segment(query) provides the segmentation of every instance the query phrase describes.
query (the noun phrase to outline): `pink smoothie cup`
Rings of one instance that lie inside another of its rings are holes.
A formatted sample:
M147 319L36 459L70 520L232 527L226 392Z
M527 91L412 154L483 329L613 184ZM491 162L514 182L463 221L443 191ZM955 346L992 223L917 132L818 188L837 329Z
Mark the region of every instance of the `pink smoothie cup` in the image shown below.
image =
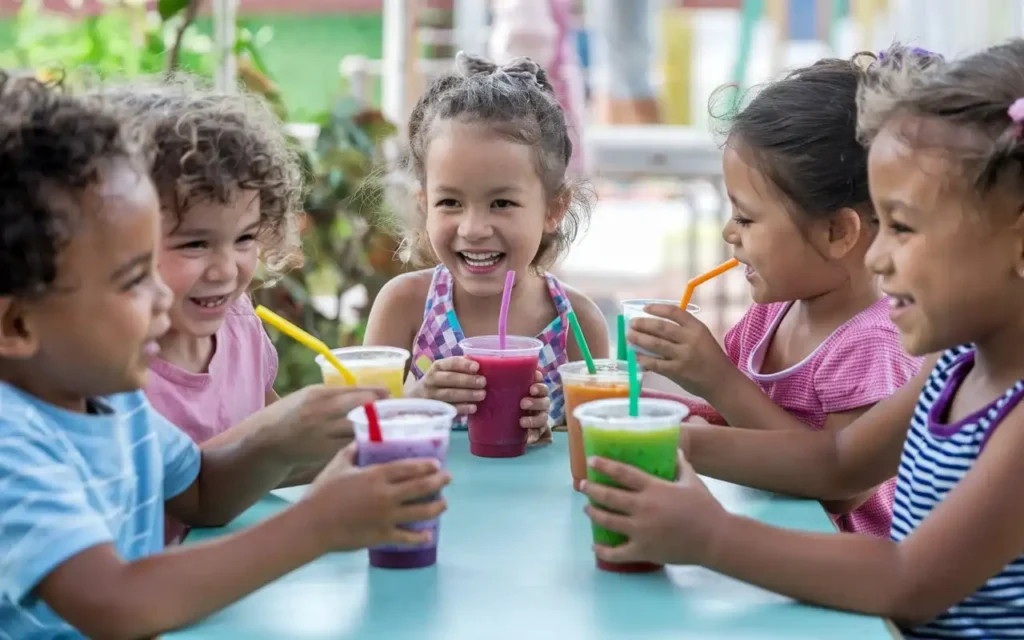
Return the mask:
M458 343L464 356L478 363L479 367L477 374L486 378L485 399L477 404L476 412L468 416L468 431L471 453L476 456L494 458L518 457L526 453L527 431L520 426L520 418L524 415L519 403L529 395L530 387L534 384L542 342L534 338L519 336L506 336L505 349L500 348L499 335L468 338Z
M457 412L450 404L434 400L402 398L381 400L375 403L381 428L382 442L370 441L367 417L363 406L353 410L347 415L354 425L357 444L357 463L360 467L411 458L435 458L444 467L446 462L452 424ZM436 564L439 520L433 520L405 525L410 530L430 530L431 541L418 545L386 545L369 548L370 566L393 569L407 569L431 566ZM437 499L436 495L423 500L427 502Z

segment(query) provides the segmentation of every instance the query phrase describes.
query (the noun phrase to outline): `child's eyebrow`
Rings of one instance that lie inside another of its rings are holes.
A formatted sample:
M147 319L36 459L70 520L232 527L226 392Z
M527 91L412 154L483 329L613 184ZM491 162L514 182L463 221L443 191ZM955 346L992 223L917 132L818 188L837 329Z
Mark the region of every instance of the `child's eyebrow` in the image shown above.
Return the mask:
M149 252L139 255L120 265L111 273L110 281L118 281L137 268L141 266L148 266L153 261L153 252Z
M729 201L735 206L745 212L752 212L753 208L746 203L729 193L728 197Z

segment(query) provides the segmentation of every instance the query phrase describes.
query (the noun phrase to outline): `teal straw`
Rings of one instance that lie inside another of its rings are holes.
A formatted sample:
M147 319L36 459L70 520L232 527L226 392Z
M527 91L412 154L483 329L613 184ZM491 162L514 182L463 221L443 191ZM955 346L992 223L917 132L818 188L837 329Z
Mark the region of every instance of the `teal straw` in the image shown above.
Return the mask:
M583 333L582 329L579 324L575 311L569 311L567 315L571 327L586 364L589 374L593 375L596 374L596 367Z
M639 406L640 388L638 372L635 350L631 348L627 348L627 363L629 382L629 415L632 417L638 417L639 413Z
M625 317L622 313L617 316L617 359L621 361L627 359L626 326Z
M466 337L457 319L454 309L449 309L446 314L449 325L454 333L458 336L460 335L464 338Z

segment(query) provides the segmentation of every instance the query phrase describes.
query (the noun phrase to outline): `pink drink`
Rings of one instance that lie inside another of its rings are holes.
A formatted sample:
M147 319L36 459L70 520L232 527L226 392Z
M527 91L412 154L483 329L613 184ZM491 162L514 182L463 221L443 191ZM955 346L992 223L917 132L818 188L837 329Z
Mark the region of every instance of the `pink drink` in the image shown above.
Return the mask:
M467 418L471 453L478 456L499 458L520 456L525 453L527 433L519 423L523 413L520 407L522 399L529 397L529 389L535 382L539 353L543 345L539 340L518 336L506 336L506 349L500 349L498 336L482 336L463 340L460 345L464 355L480 364L478 374L486 379L486 398L477 404L477 410Z
M357 463L359 467L410 458L433 458L439 460L442 466L446 464L451 424L455 416L455 409L443 402L419 399L389 399L375 403L381 425L383 442L370 442L365 412L361 407L350 412L349 418L354 424L357 441ZM406 569L431 566L436 564L439 520L433 520L409 524L402 527L417 531L428 530L431 534L430 542L418 545L383 545L369 549L370 565L381 568ZM439 497L435 494L421 501L429 503Z

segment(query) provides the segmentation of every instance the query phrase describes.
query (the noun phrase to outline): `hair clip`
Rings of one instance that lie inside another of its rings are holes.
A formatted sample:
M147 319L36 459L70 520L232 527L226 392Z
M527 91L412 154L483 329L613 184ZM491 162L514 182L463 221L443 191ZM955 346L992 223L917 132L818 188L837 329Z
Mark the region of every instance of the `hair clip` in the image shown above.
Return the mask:
M908 50L908 53L915 57L926 59L933 59L944 60L944 56L940 53L931 51L920 47L913 47ZM877 53L877 59L880 63L888 57L885 49Z
M1007 113L1014 125L1014 133L1016 138L1020 138L1024 132L1024 98L1019 98L1010 105L1007 111Z

